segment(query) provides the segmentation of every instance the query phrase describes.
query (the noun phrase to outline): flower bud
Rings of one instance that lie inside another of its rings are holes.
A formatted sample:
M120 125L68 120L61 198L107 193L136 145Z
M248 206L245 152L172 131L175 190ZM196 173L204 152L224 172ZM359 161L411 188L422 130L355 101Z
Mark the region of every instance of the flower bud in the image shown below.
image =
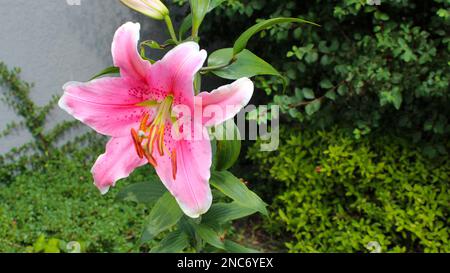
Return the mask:
M120 0L123 4L136 11L141 13L154 19L161 20L170 13L169 12L169 11L165 5L159 0Z

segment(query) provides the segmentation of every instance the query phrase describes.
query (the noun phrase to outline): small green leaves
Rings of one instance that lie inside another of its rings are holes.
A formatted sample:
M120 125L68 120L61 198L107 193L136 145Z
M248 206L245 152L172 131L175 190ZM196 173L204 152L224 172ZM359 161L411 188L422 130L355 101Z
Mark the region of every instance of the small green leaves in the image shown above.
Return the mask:
M383 106L387 104L392 104L398 110L399 110L401 106L403 101L403 97L399 89L400 88L395 87L392 91L384 91L380 93L380 105Z
M167 191L163 184L155 178L155 181L136 183L128 186L121 190L117 196L116 195L116 200L121 201L129 201L138 203L151 204L155 202Z
M309 88L303 88L302 91L303 97L306 99L310 99L308 100L315 99L315 95L313 90Z
M325 97L333 101L335 101L337 96L335 91L333 90L328 91L325 95Z
M120 73L120 69L117 67L112 66L103 70L91 78L90 80L93 80L106 75L111 74L116 74Z
M316 100L312 102L305 107L306 114L310 116L314 114L318 111L320 110L321 106L321 102L320 100Z
M243 51L246 47L248 42L255 34L268 28L274 25L284 23L304 23L320 26L312 22L297 18L274 18L272 19L265 20L253 26L243 33L236 41L233 48L233 54L234 56L238 54Z
M217 140L216 146L215 159L215 169L219 171L227 170L233 166L239 157L241 149L241 140L239 130L233 121L232 123L226 122L219 126L221 127L216 127L216 136L220 133L220 140ZM233 138L231 140L228 135ZM232 132L228 132L229 129ZM231 126L226 126L229 124ZM218 132L218 130L222 132Z
M258 211L263 214L268 215L266 207L268 205L264 203L258 195L248 189L247 186L232 174L226 171L219 172L215 170L212 174L210 182L212 186L216 188L224 194L232 199L238 203L242 206Z
M238 79L244 77L251 77L259 75L272 75L282 77L282 75L271 65L250 51L248 50L244 50L235 57L235 61L228 66L217 70L213 70L212 73L222 78L229 79ZM211 54L208 61L208 65L212 67L215 66L226 65L232 60L233 56L233 48L225 48L216 51Z
M323 79L320 83L320 87L324 89L330 89L334 87L334 86L330 80L326 79L324 81Z
M153 239L159 234L175 225L179 221L183 214L176 201L169 192L166 192L157 202L151 211L148 220L141 238L141 242L145 242L149 241Z

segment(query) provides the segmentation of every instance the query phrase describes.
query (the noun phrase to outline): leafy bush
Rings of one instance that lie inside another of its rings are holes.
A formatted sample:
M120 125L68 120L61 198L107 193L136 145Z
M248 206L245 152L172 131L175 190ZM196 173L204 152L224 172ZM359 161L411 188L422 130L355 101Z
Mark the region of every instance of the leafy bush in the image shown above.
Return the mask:
M247 0L228 0L204 24L204 36L214 42L218 37L226 44L232 44L237 35L259 19L279 16L304 18L322 24L320 28L303 25L283 24L261 33L265 39L263 47L257 47L258 39L254 39L249 48L271 63L288 77L290 84L285 94L281 89L277 79L259 78L259 87L270 95L269 101L279 104L290 120L321 128L336 124L349 129L357 139L374 131L395 131L416 141L423 140L431 144L422 146L424 151L431 156L447 153L440 142L447 140L450 131L449 118L449 96L450 68L449 61L450 38L447 31L450 21L449 2L444 0L423 1L415 0L403 0L381 1L381 5L370 5L368 1L350 0L329 1L313 0L309 1Z
M285 235L288 232L291 236L284 239L290 252L367 252L366 245L370 242L379 242L384 252L450 252L450 192L449 188L450 176L450 163L448 158L433 161L423 156L417 148L412 148L411 143L389 136L374 138L365 138L359 141L337 130L325 131L301 131L296 129L282 132L282 143L280 149L269 156L258 151L258 144L250 150L249 156L254 162L258 162L259 174L264 173L286 191L280 190L274 202L271 220L265 225L270 231Z
M65 242L76 241L82 245L82 251L95 252L126 252L139 250L135 244L141 234L146 213L145 206L120 203L114 200L115 192L130 183L144 181L146 168L135 173L126 181L122 183L109 195L101 196L97 189L92 185L90 169L97 155L102 152L104 139L90 135L64 147L59 151L55 151L47 156L33 156L26 160L20 161L30 167L6 181L2 180L0 184L0 252L48 251L53 252L58 250L56 246L60 240ZM47 245L41 248L45 237L49 238ZM2 165L1 169L7 171L9 165ZM67 251L64 243L59 250Z

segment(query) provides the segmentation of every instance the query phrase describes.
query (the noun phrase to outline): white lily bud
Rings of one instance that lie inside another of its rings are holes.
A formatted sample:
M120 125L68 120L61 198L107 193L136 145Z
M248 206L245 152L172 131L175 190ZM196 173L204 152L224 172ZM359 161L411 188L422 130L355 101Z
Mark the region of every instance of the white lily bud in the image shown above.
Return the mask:
M161 20L163 20L165 16L169 15L169 11L167 7L159 0L120 0L123 4L136 11L141 13L154 19Z

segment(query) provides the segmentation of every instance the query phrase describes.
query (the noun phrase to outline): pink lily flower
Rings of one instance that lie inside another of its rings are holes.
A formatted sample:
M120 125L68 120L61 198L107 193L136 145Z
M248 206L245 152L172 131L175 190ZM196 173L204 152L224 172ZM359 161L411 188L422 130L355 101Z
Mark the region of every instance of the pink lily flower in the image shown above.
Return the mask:
M94 183L104 195L120 179L128 177L133 170L146 164L151 164L166 187L175 198L186 215L196 218L208 211L212 202L212 196L209 184L212 155L210 140L206 137L198 139L179 138L173 135L173 126L178 126L181 132L184 128L176 121L181 117L173 110L178 106L188 107L192 112L205 109L210 106L223 110L224 114L204 117L197 119L191 118L192 128L197 128L205 135L206 126L216 125L234 117L251 99L254 88L253 83L247 78L243 78L209 93L204 91L195 97L193 86L194 76L202 67L208 54L194 42L182 43L167 53L163 59L153 64L141 58L137 49L139 37L140 24L129 22L120 27L116 32L112 45L113 64L120 68L121 77L105 77L85 83L70 82L63 86L64 93L58 105L74 117L92 128L99 133L112 137L106 146L106 152L99 157L92 168Z

